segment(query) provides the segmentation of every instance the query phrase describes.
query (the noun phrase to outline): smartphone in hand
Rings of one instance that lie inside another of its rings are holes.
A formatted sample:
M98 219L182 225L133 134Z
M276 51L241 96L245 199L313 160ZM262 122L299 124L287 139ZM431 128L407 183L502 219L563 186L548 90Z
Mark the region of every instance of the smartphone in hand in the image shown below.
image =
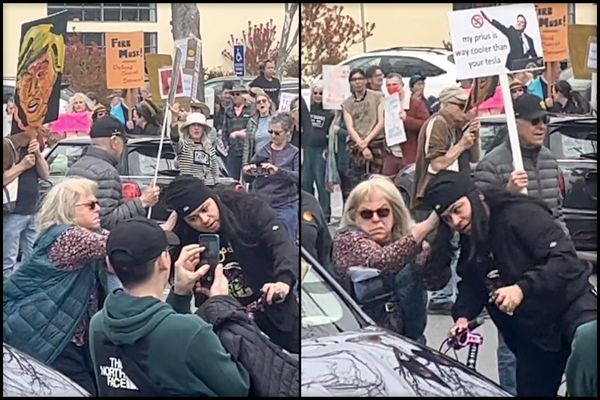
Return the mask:
M210 286L214 279L214 273L216 266L219 262L220 251L221 249L220 242L220 238L218 234L199 234L198 243L205 248L204 252L202 253L200 263L198 264L198 268L203 265L207 264L211 267L208 272L201 280L201 284Z

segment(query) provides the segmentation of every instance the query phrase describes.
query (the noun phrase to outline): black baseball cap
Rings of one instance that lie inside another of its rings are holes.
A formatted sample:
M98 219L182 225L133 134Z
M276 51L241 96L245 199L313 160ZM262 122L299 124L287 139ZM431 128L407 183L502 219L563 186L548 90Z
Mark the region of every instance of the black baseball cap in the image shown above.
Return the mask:
M155 259L170 246L176 246L180 244L179 238L172 232L163 230L157 222L140 217L136 217L117 224L110 232L107 242L107 254L111 263L114 268L139 265L141 266L150 261Z
M543 100L539 97L532 94L525 93L518 98L514 102L514 109L515 117L523 119L530 121L539 118L541 118L547 115L554 115L545 110L546 109L542 106Z
M419 81L425 81L426 77L424 75L420 74L416 74L412 76L411 77L409 80L409 88L411 88Z
M127 138L124 125L117 119L112 116L108 115L97 119L93 122L90 132L90 138L109 138L115 135L120 135L126 142Z

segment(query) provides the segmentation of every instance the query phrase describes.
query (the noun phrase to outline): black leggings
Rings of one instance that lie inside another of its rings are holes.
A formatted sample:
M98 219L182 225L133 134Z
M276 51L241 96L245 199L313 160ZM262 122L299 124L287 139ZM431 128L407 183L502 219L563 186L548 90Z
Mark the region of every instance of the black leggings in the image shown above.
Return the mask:
M515 354L517 361L517 395L520 397L526 396L527 397L555 397L561 384L561 380L570 351L570 347L564 345L560 352L549 352L541 350L538 347L526 342L518 342Z
M54 361L50 366L66 376L81 386L94 397L97 395L96 385L93 367L87 342L83 347L76 346L73 342L69 342L63 351Z

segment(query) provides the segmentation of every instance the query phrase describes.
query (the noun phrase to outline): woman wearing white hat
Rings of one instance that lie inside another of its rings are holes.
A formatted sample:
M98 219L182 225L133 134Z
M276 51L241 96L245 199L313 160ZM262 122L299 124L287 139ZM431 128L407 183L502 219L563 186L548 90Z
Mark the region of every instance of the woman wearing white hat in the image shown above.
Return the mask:
M178 165L181 175L190 175L202 179L206 185L213 186L217 183L218 171L216 156L216 151L211 141L208 137L211 127L207 122L204 114L198 112L194 112L187 115L186 119L179 128L181 136L172 135L172 139L175 145L178 159Z

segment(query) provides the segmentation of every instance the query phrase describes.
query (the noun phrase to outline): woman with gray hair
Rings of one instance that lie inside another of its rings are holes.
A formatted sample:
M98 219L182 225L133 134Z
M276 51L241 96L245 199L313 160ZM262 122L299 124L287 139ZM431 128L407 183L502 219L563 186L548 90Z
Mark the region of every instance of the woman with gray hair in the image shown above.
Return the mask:
M291 239L295 244L298 221L300 157L298 148L289 143L291 137L292 121L290 115L286 113L280 113L274 115L271 119L269 132L272 140L256 152L250 163L243 168L243 173L246 181L253 182L253 190L262 195L269 204L275 211L280 222L286 227Z
M90 319L101 307L107 286L106 245L108 231L100 232L100 207L96 195L97 183L83 178L67 178L51 189L44 199L39 216L40 235L34 246L32 254L8 280L4 285L3 304L3 325L5 342L47 364L75 381L93 395L97 392L88 347L88 328Z
M382 279L386 295L381 297L382 301L375 299L362 299L365 311L380 325L416 340L424 340L423 335L426 323L426 288L442 286L448 278L442 274L434 274L424 268L430 252L430 246L424 241L425 237L437 227L439 219L433 212L425 221L417 223L413 221L401 195L391 180L383 176L376 175L360 183L351 192L346 202L340 229L335 236L333 244L333 264L344 285L353 290L352 276L356 271L355 267L365 267Z

